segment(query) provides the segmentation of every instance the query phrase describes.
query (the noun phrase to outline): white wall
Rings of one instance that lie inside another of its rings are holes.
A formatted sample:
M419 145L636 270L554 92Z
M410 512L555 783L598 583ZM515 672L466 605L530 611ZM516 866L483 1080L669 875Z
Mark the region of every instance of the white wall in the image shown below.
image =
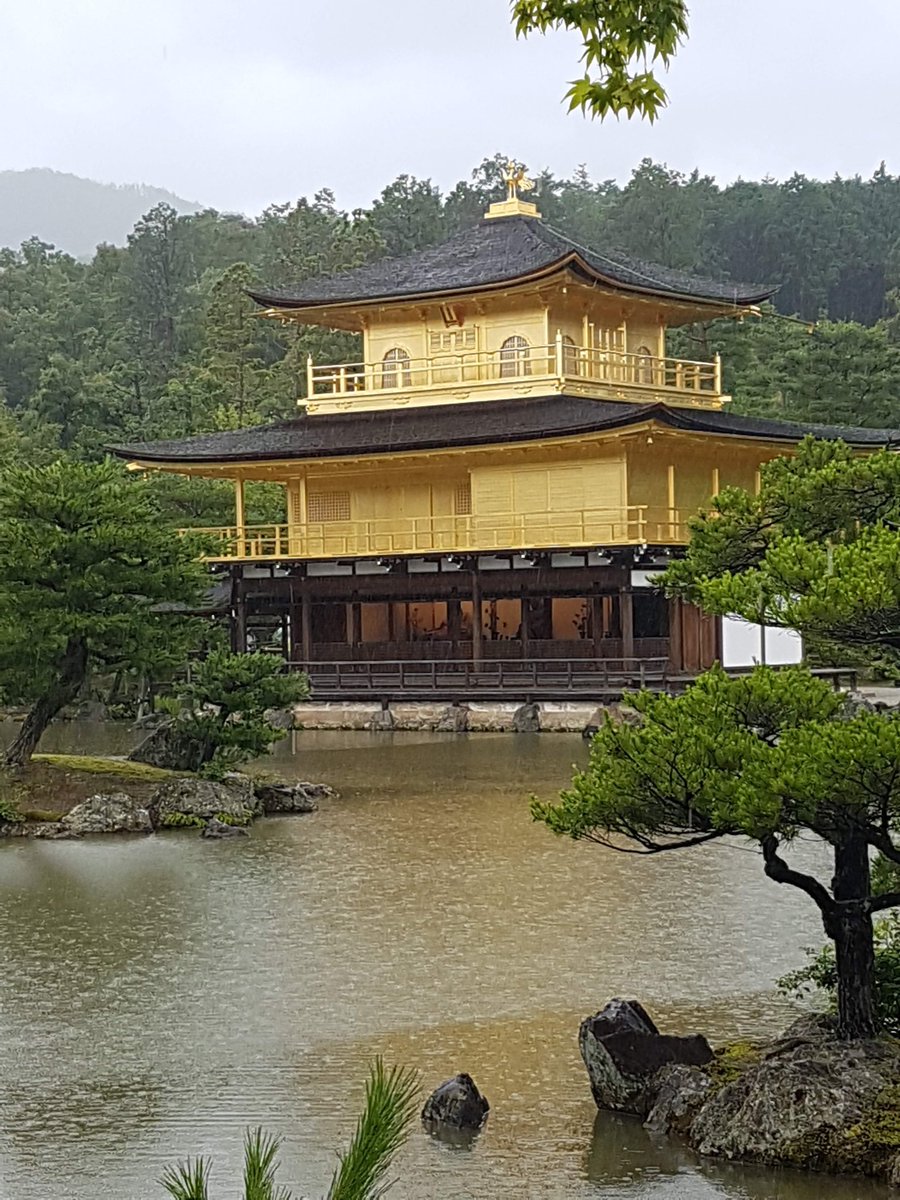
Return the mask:
M768 665L786 665L801 662L803 650L801 637L796 631L772 627L763 627L734 616L722 617L722 664L726 669L736 667L747 667L763 662Z

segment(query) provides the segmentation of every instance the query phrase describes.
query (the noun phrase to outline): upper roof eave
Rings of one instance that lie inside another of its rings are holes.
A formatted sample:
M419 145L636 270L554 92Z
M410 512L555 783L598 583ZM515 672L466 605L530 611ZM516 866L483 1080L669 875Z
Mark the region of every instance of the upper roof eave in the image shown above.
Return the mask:
M246 295L265 308L278 309L287 316L313 311L331 311L338 312L385 304L405 304L499 291L506 288L538 283L574 266L591 283L599 284L615 292L653 297L662 300L722 311L748 308L770 299L779 288L771 286L735 299L709 297L623 282L597 270L576 250L558 258L539 270L499 278L472 285L343 297L338 300L313 298L300 303L272 292L248 288Z
M780 446L796 444L809 433L821 438L841 438L858 449L900 445L900 431L801 425L723 412L676 408L661 403L633 404L616 401L605 402L557 395L526 400L488 401L478 405L451 405L357 414L350 413L310 416L247 430L194 436L179 442L147 443L110 447L111 454L142 465L192 468L271 463L382 457L401 453L455 451L469 448L574 438L628 429L649 421L689 434Z

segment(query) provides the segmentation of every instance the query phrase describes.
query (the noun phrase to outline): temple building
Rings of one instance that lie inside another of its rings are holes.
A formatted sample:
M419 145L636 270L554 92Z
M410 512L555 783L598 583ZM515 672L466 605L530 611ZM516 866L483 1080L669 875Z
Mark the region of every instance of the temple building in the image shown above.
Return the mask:
M639 663L664 663L673 674L696 673L722 657L728 624L660 594L649 581L686 544L690 517L726 485L757 488L761 463L789 451L808 431L874 449L889 435L873 430L802 426L730 413L719 360L689 361L667 356L668 328L751 312L775 289L709 280L575 244L543 222L535 206L518 197L523 175L510 169L507 200L492 206L482 221L441 245L297 285L251 293L267 317L361 334L361 361L336 364L309 363L301 416L261 427L114 448L135 467L234 481L234 523L215 531L211 562L230 579L232 645L246 649L249 630L269 624L294 663L454 662L602 660L629 670ZM244 488L247 481L278 482L285 490L285 521L254 527L245 522Z

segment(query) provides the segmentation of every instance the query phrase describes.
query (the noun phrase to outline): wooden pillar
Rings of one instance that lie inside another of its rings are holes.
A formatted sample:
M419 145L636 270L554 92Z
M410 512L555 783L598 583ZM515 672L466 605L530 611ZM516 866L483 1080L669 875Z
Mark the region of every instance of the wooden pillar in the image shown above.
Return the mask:
M301 597L300 610L300 637L301 659L304 664L309 664L312 658L312 643L311 600L308 594L304 593Z
M483 657L482 603L481 582L476 569L473 573L472 584L472 651L473 663L476 668L480 668Z
M238 538L243 537L243 532L246 524L245 517L245 484L243 478L235 479L235 523L238 533Z
M357 646L362 642L361 621L361 604L357 601L352 601L347 606L347 636L348 644L352 647Z
M522 653L523 658L529 658L530 628L530 620L529 604L527 597L523 594L520 598L520 634Z
M240 654L247 652L247 624L246 601L242 589L242 580L240 567L232 573L230 613L230 635L232 652Z
M409 603L404 601L399 603L390 602L389 613L393 628L392 633L392 639L398 643L406 643L409 639L408 635L409 629Z
M682 603L680 599L674 598L669 601L669 662L672 669L678 672L684 671L682 627Z
M291 628L292 618L289 611L285 610L282 616L281 623L281 650L282 656L285 661L289 661L291 657Z
M591 624L594 654L598 658L602 656L602 637L604 621L604 615L603 596L595 595L590 598L591 618Z
M675 465L669 465L667 469L667 502L669 513L669 538L674 540L677 528L676 515Z
M454 597L447 600L447 613L448 635L451 645L451 657L456 659L459 655L459 645L461 630L461 613L460 602L458 598Z
M634 658L633 594L630 588L622 588L619 593L622 658Z

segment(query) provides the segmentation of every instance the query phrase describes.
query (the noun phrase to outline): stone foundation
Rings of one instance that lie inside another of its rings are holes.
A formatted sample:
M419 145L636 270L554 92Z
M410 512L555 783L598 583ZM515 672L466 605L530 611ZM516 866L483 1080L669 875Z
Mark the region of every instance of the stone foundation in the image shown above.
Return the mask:
M490 733L522 731L580 733L588 726L602 723L603 709L592 703L556 702L525 704L513 702L478 702L451 704L436 702L398 702L385 706L371 702L307 702L298 703L294 709L294 728L315 730L406 731Z

